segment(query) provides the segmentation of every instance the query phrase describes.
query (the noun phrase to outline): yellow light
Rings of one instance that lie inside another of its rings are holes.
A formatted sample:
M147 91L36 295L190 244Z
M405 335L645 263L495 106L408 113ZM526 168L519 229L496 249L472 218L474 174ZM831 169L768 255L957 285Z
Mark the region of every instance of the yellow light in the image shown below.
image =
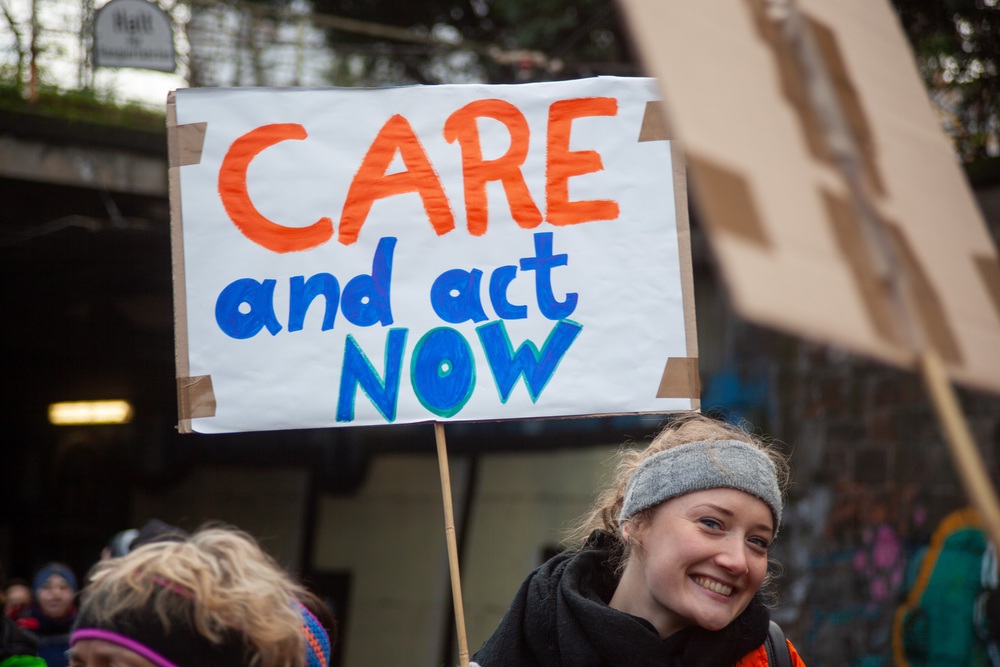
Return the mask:
M48 411L49 422L54 425L107 424L122 424L131 422L133 413L132 406L128 401L120 400L107 400L103 401L90 401L62 402L50 404Z

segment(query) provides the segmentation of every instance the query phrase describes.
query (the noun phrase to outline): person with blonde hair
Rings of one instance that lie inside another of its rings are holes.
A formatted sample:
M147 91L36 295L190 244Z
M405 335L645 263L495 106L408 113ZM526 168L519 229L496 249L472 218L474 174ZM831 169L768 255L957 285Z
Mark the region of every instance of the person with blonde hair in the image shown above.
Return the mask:
M745 430L695 413L672 421L644 449L623 451L613 484L600 495L576 534L575 545L537 568L523 583L496 631L472 657L480 667L641 666L684 667L694 665L757 667L780 665L804 667L804 663L771 619L760 590L768 578L768 554L780 524L788 467L784 456Z
M120 557L100 561L91 572L70 639L71 667L102 667L110 663L127 667L298 667L329 664L329 643L326 639L326 654L317 662L308 656L316 633L322 633L312 614L298 601L309 596L249 535L235 529L207 528L185 536L145 544Z

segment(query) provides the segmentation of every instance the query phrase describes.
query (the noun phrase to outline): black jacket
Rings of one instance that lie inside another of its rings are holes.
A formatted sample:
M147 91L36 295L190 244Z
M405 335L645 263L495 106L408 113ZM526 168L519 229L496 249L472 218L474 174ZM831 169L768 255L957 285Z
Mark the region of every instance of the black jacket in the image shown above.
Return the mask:
M31 633L18 627L15 622L0 611L0 662L10 657L22 655L37 656L38 641Z
M733 665L764 642L769 624L769 612L756 595L745 611L723 630L714 633L696 626L682 630L662 640L652 625L644 619L621 612L607 606L618 584L611 563L620 545L611 535L597 531L589 538L584 550L563 552L538 568L525 580L498 628L472 658L482 667L659 667L724 666Z

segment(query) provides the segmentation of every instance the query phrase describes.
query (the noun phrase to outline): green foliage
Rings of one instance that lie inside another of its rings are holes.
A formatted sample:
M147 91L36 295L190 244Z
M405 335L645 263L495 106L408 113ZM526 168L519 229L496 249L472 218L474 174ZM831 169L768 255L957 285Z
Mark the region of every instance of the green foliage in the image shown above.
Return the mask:
M963 160L969 162L996 154L1000 149L1000 0L892 0L913 48L919 67L931 94L942 113L946 129L950 133Z
M468 50L479 55L470 69L476 71L483 80L496 83L545 78L567 78L635 70L634 60L628 50L624 31L613 2L607 0L441 0L313 0L314 12L412 30L415 34L430 35L443 27L468 44ZM351 66L366 73L386 72L387 60L401 66L403 83L445 83L452 69L437 67L451 48L426 46L422 48L345 31L327 30L328 42L337 52L355 55ZM513 55L520 50L534 52L537 60ZM488 54L490 48L506 52L497 59Z
M37 99L33 103L26 100L24 87L3 80L0 84L0 109L63 119L67 121L83 122L146 131L163 132L165 125L164 114L152 111L133 103L117 104L111 96L99 96L92 90L63 91L48 87L39 88Z

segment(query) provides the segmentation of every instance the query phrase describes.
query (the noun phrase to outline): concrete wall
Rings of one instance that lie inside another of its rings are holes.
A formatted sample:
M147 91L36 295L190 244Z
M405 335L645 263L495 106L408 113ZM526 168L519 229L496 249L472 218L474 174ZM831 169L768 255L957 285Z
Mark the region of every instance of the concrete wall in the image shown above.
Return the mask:
M610 468L617 446L540 453L512 453L483 456L480 462L479 476L463 564L465 612L470 649L473 653L496 627L525 576L542 562L545 548L558 548L571 525L588 510L595 492L610 479Z
M453 617L438 463L435 455L384 455L375 460L361 492L351 497L320 498L313 566L320 571L348 571L353 577L343 638L344 666L387 665L440 666L447 628ZM575 451L490 454L478 458L474 484L469 484L472 460L460 457L450 461L456 524L461 526L465 495L471 487L474 497L461 568L469 650L473 653L495 628L525 575L540 563L545 548L557 546L570 522L585 512L615 448L592 448Z
M430 665L439 654L439 644L445 618L448 576L441 494L436 457L421 455L381 456L374 461L364 486L352 497L326 497L319 500L316 543L312 561L317 570L346 571L352 575L346 625L342 630L344 666L381 665Z

